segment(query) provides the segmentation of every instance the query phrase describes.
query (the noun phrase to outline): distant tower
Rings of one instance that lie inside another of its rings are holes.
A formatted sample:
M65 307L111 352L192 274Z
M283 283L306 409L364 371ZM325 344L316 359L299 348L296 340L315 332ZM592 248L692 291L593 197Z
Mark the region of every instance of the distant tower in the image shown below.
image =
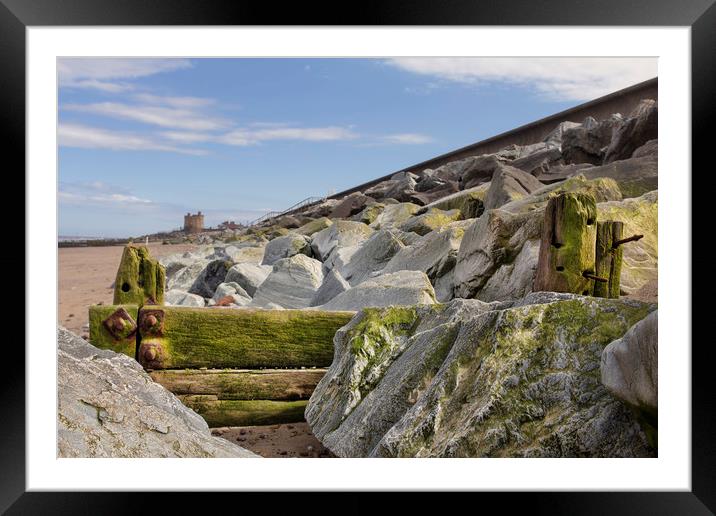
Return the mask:
M202 232L204 228L204 216L200 210L197 214L193 215L191 213L187 213L184 217L184 232L189 234Z

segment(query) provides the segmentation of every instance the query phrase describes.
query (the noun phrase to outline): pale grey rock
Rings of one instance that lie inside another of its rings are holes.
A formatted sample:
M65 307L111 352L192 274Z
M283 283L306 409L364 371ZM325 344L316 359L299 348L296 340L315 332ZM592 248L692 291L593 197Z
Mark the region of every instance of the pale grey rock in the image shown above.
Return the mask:
M208 260L198 259L185 267L175 272L171 277L167 276L166 283L166 289L169 290L174 289L188 291L197 279L209 262Z
M322 265L319 261L301 254L282 259L275 263L271 272L262 284L257 288L254 297L249 306L254 307L269 307L276 305L286 308L307 308L323 280Z
M400 229L405 232L412 232L417 234L423 236L435 230L446 226L449 224L462 218L462 212L458 209L454 209L447 211L441 210L437 208L428 208L425 212L418 215L413 216L400 226Z
M165 292L164 300L165 304L172 306L184 306L203 307L205 306L205 302L204 298L198 295L188 293L188 292L176 289L171 289Z
M435 289L436 297L439 302L444 302L452 298L453 281L452 272L456 263L457 254L466 228L471 224L460 220L441 229L432 232L422 237L412 245L403 248L390 260L383 270L384 275L402 270L411 270L424 272L429 278Z
M497 208L507 203L524 197L545 186L534 177L521 170L508 166L500 165L495 171L488 191L484 200L484 206L486 210Z
M461 190L469 189L491 181L493 175L498 168L505 163L504 159L495 154L489 154L468 158L459 181Z
M254 263L239 263L231 268L227 273L224 281L238 283L246 292L249 296L253 296L258 288L263 282L272 270L273 266L261 265Z
M562 163L562 154L558 147L549 147L511 162L510 165L536 177L547 172L554 166Z
M454 275L454 297L470 298L474 297L488 301L499 299L491 296L508 292L515 292L521 295L531 291L531 282L524 271L533 270L532 265L526 262L528 257L533 257L532 253L526 252L517 268L518 274L507 274L508 270L514 270L517 257L521 255L525 243L529 241L540 241L543 216L543 210L514 214L499 209L487 211L466 230L458 252ZM505 284L498 289L494 288L495 282L491 283L493 287L483 294L482 291L492 276L504 266L509 266L499 276L521 282Z
M231 246L235 249L230 250L227 246L227 253L234 264L244 263L250 263L259 264L262 262L265 250L265 246L245 245L247 246Z
M601 380L609 392L614 396L647 415L654 417L658 411L658 314L655 310L645 318L635 324L623 337L612 342L604 350L601 356Z
M382 274L377 277L365 281L338 295L319 308L326 310L341 310L354 311L369 307L400 306L422 304L432 304L436 302L434 290L428 278L423 272L413 271L401 271L389 274Z
M316 233L312 237L311 246L314 257L324 262L337 247L345 247L358 245L368 239L369 236L375 231L365 224L358 222L350 221L336 220L331 226Z
M351 250L344 262L344 257L339 255L337 261L333 262L332 269L337 271L352 286L359 284L373 273L382 270L394 255L405 247L395 230L385 229L376 232L361 245L354 248L346 248Z
M386 205L383 210L370 225L371 228L376 229L381 229L392 228L400 226L416 213L421 208L416 204L407 202L398 204Z
M309 306L313 307L322 305L328 302L343 292L351 288L350 284L344 279L338 271L334 270L331 270L325 274L321 285L314 295Z
M299 254L303 254L310 257L312 253L310 240L307 236L298 234L290 234L285 236L279 237L272 240L266 245L262 262L262 265L272 265L281 259L290 257Z
M477 218L484 212L484 200L490 186L490 182L452 194L426 205L423 209L435 208L445 210L460 209L463 219Z
M334 336L334 361L311 396L305 416L315 436L338 457L656 457L635 416L622 402L612 397L600 382L599 364L603 348L655 307L643 303L547 293L541 293L518 306L457 299L438 307L394 307L360 312Z
M184 406L175 396L153 380L133 358L107 350L99 350L65 328L58 327L58 362L57 457L108 458L141 457L149 458L158 457L259 457L254 454L228 441L211 435L207 423L195 412Z
M213 301L217 303L223 298L230 295L234 300L233 303L239 306L244 306L250 303L252 299L250 295L236 282L224 282L218 286L212 298Z

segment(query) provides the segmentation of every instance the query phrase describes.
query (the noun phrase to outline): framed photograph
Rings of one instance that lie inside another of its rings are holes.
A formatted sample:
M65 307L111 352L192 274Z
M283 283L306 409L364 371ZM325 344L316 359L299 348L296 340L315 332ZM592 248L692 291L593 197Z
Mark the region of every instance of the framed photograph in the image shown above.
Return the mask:
M123 510L143 507L147 498L91 491L428 491L519 492L537 513L709 514L716 509L716 466L708 368L715 357L708 343L692 346L692 168L706 168L706 130L712 125L716 10L712 0L690 0L677 7L666 2L533 3L516 1L484 6L471 2L363 5L354 20L315 14L315 7L291 6L279 13L265 7L194 2L0 1L0 56L6 154L16 156L26 173L26 339L4 381L1 508L10 514Z

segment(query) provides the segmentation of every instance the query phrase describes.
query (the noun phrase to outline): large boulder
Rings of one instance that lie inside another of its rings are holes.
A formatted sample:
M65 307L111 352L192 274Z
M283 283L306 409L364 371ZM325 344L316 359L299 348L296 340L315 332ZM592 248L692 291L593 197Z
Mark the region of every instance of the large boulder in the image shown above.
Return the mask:
M257 289L263 282L272 270L272 266L265 265L261 265L254 263L240 263L233 266L227 273L225 280L227 282L234 282L241 286L249 296L254 296Z
M211 298L219 284L223 283L229 269L234 265L232 261L219 259L211 261L204 268L188 290L189 293L196 294L206 298Z
M359 222L338 220L329 227L314 234L311 243L312 251L314 256L321 261L325 261L336 248L352 246L358 245L366 240L373 234L374 230L365 224Z
M376 229L382 229L396 227L401 225L414 215L417 211L421 209L419 205L409 202L401 203L389 205L386 205L384 209L370 225L371 228Z
M323 282L319 288L315 293L309 305L311 307L323 305L342 293L351 288L350 284L344 279L338 271L334 270L330 270L324 276Z
M216 290L211 300L215 303L221 303L226 299L230 300L230 303L238 306L246 306L251 302L252 298L237 282L224 282L219 285Z
M355 192L345 197L334 207L329 216L332 219L345 219L363 210L368 203L375 202L373 198L367 196L360 192Z
M167 275L166 282L166 289L169 290L174 289L188 291L208 264L209 260L197 259L186 266L174 272L171 276Z
M616 130L611 142L605 152L604 159L604 163L630 158L635 150L651 140L658 138L658 104L655 100L646 99L641 102L630 115L628 119Z
M658 162L654 156L639 157L616 161L611 162L605 165L586 169L580 172L588 179L601 178L610 178L615 180L624 198L638 197L648 192L658 189Z
M603 351L601 357L601 381L611 394L636 409L655 426L658 410L658 312L654 311L630 328L623 337L610 343Z
M369 277L372 273L382 270L395 254L405 247L396 230L384 229L376 232L367 240L347 253L345 259L339 253L336 260L332 264L332 270L336 270L352 286L357 285Z
M310 240L307 236L296 234L290 234L272 240L266 245L262 265L272 265L281 259L290 257L299 254L303 254L310 257L312 253Z
M616 201L623 199L618 185L612 178L601 178L587 179L583 173L569 178L563 182L547 185L522 198L510 202L500 207L499 209L513 213L522 213L537 210L543 210L551 197L564 193L583 193L593 196L597 202Z
M588 163L582 163L580 164L571 164L567 165L559 164L553 165L547 170L539 172L536 176L539 181L544 184L551 184L556 182L560 182L585 170L593 167L593 165Z
M476 298L487 301L515 298L523 296L532 291L532 282L536 268L543 217L543 210L514 214L501 210L488 210L466 230L459 249L454 274L454 285L453 290L455 297ZM493 276L497 276L494 281L490 281Z
M639 197L597 204L597 221L612 220L624 222L623 233L625 237L639 234L645 236L636 242L630 242L622 246L623 254L620 286L623 294L629 294L637 291L649 284L658 281L658 191L653 191Z
M543 141L548 145L552 146L561 147L564 132L570 129L581 126L582 125L576 122L569 121L565 121L560 123L557 127L546 136Z
M204 298L198 295L188 293L188 292L177 289L169 289L165 294L164 301L166 305L173 306L182 306L203 307L205 306L205 302Z
M257 289L249 306L253 307L272 308L278 306L285 308L305 308L309 306L311 301L323 280L322 263L299 253L291 257L282 259L275 263L271 272L261 285Z
M610 117L599 122L590 117L580 126L564 131L562 136L561 151L563 160L566 164L581 163L587 163L598 165L602 163L605 151L612 139L613 134L623 125L624 121L620 114L615 114Z
M554 166L562 163L562 154L559 148L555 147L548 147L511 162L510 165L536 177L547 172Z
M367 280L356 286L338 295L319 308L325 310L338 311L342 310L355 311L368 307L401 306L423 304L432 304L436 302L434 290L428 278L424 273L416 271L401 271L389 274L383 274L371 280Z
M336 199L325 199L309 206L305 207L300 210L301 215L310 218L315 218L328 217L336 206L340 201Z
M412 195L416 192L415 188L417 184L417 175L408 172L402 174L398 178L393 180L393 184L384 193L383 198L391 198L396 200L399 202L409 202Z
M310 236L317 232L322 230L332 225L333 221L326 217L322 217L315 219L308 222L296 230L295 233L301 235Z
M490 187L484 200L484 205L485 209L492 209L497 208L509 202L522 198L543 187L544 185L531 175L513 167L501 165L496 168L491 182Z
M145 458L164 457L259 457L254 454L226 440L211 436L207 423L195 412L184 406L175 396L153 380L133 358L108 350L99 350L65 328L58 327L57 376L58 395L57 418L57 457L110 458L141 457Z
M436 208L447 211L454 209L459 209L463 219L477 218L484 212L484 200L491 183L487 182L475 187L458 192L444 197L425 206L424 209Z
M492 180L493 174L506 161L493 153L488 155L481 155L467 159L462 175L460 177L460 185L461 189L469 189Z
M462 218L462 214L460 210L456 209L446 211L435 208L429 208L426 212L411 218L401 225L400 229L405 232L413 232L422 236L427 234L437 229L444 227L453 222Z
M237 264L242 263L253 263L257 264L262 262L265 249L264 245L259 246L249 245L241 245L235 246L231 245L226 247L226 253L231 261Z
M465 228L469 226L469 222L462 221L450 224L443 228L427 234L411 245L399 250L383 269L384 274L396 272L402 270L411 270L424 272L430 280L435 290L436 298L439 302L444 302L453 298L453 272L460 244L465 232Z
M351 220L363 223L368 225L375 221L377 217L381 214L385 207L385 204L376 202L369 204L360 212L352 217Z
M655 308L638 302L539 292L515 304L488 304L473 300L454 300L446 305L415 307L394 307L362 310L334 335L334 361L313 392L306 410L306 418L315 436L339 457L653 457L657 455L629 408L609 394L600 381L599 365L603 348Z

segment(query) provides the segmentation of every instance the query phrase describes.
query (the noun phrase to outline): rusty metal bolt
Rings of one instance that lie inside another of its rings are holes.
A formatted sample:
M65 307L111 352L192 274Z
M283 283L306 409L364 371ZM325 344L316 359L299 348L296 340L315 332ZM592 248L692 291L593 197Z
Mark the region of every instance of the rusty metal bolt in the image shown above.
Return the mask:
M145 319L145 326L148 327L152 327L156 325L158 321L155 315L149 314Z
M122 331L124 328L124 320L120 318L116 318L114 322L114 327L116 331Z
M157 356L157 352L156 348L152 347L149 347L144 350L143 357L147 362L150 362L154 360Z

